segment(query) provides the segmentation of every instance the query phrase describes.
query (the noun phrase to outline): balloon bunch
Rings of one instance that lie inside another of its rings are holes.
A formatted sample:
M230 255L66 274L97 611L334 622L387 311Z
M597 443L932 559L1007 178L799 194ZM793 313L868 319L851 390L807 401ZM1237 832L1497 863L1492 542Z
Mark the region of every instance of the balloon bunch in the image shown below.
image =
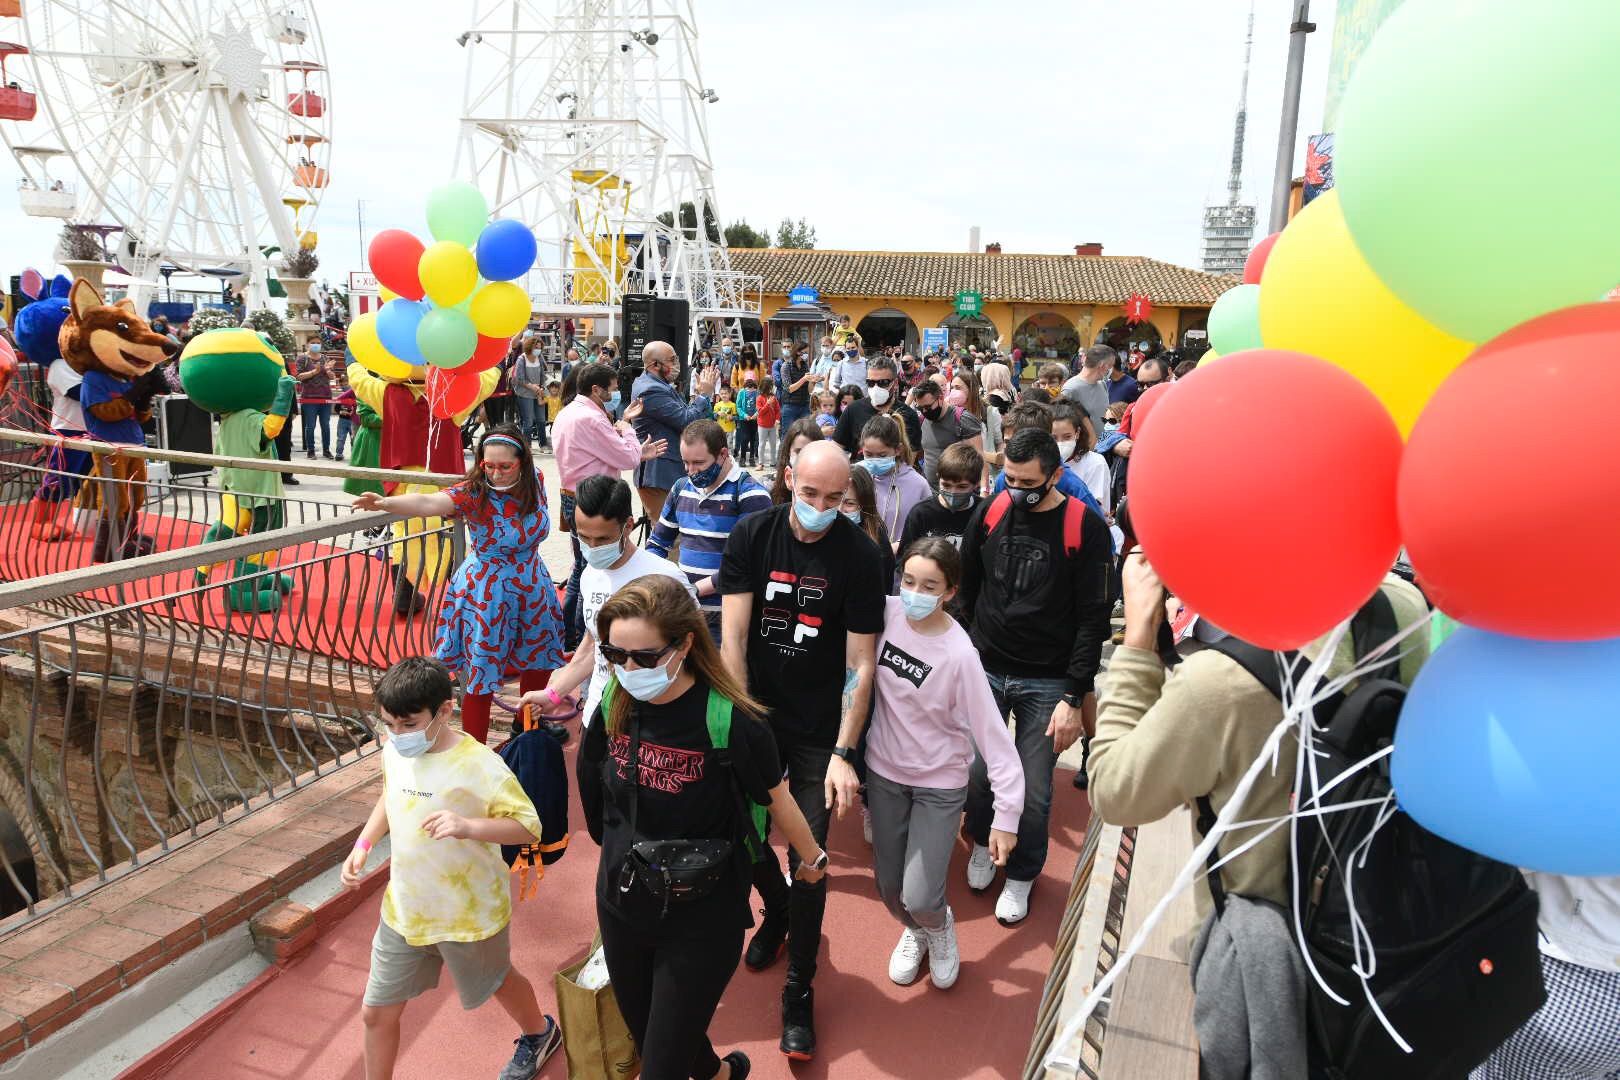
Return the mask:
M1440 836L1513 864L1571 874L1620 874L1620 728L1611 715L1620 687L1620 477L1620 428L1611 415L1620 385L1620 304L1595 302L1620 281L1620 199L1576 197L1559 162L1581 144L1581 192L1620 191L1620 142L1590 143L1620 109L1620 74L1607 49L1620 35L1620 7L1609 0L1546 0L1530 12L1515 0L1409 0L1383 24L1347 89L1337 138L1336 186L1253 251L1241 285L1222 295L1208 319L1216 365L1203 364L1160 403L1132 449L1131 514L1144 547L1168 587L1223 629L1271 649L1297 649L1353 614L1378 586L1403 544L1430 601L1463 624L1419 675L1402 716L1391 767L1401 808ZM1524 425L1513 408L1536 399L1552 400L1557 425Z
M475 186L453 181L429 193L426 219L434 242L430 247L406 230L388 229L373 237L367 253L385 302L379 311L357 317L350 329L347 342L358 363L390 380L425 379L433 414L445 419L465 410L477 399L480 374L504 358L510 338L526 327L532 310L526 292L513 282L533 266L538 248L531 229L516 219L489 220L487 201Z

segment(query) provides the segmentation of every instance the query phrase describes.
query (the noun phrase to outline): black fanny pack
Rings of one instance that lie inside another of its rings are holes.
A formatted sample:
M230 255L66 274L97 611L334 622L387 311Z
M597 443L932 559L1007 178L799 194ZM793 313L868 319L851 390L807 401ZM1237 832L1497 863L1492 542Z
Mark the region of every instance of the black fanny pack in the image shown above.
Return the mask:
M618 885L621 894L628 893L637 883L662 905L660 919L667 916L671 904L699 900L709 896L737 861L737 850L732 840L710 839L643 840L634 843L621 864ZM629 750L629 762L632 778L630 825L633 834L639 835L636 822L639 797L640 754L639 718L633 718Z

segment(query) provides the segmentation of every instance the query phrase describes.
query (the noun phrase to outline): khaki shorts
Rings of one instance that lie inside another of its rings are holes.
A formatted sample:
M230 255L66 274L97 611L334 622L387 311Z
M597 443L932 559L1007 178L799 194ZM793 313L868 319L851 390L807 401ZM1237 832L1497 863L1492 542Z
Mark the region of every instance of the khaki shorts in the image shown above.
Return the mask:
M509 925L490 938L472 942L447 941L425 946L413 946L381 919L372 944L370 971L363 1001L365 1006L378 1007L400 1004L437 987L442 967L448 966L464 1009L471 1010L488 1001L504 982L511 968L509 952Z

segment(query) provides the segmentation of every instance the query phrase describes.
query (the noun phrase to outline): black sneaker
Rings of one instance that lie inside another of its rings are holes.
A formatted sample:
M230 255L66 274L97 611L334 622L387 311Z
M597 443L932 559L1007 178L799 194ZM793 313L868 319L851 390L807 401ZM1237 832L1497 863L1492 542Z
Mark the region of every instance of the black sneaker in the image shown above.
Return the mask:
M800 1061L813 1060L816 1044L813 1015L814 992L812 986L788 982L784 989L782 1000L783 1031L779 1045L781 1052L790 1059Z
M773 965L784 951L788 932L788 912L784 910L774 916L766 909L761 909L762 919L749 944L745 954L745 963L750 970L761 971Z
M562 1043L562 1033L555 1019L547 1015L547 1028L539 1034L525 1034L516 1039L514 1054L498 1076L498 1080L532 1080Z
M745 1080L751 1070L751 1061L743 1051L737 1050L728 1054L721 1060L730 1066L729 1080Z
M1082 760L1073 778L1073 787L1079 790L1087 790L1089 785L1089 779L1087 771L1087 766L1089 759L1090 739L1082 736Z

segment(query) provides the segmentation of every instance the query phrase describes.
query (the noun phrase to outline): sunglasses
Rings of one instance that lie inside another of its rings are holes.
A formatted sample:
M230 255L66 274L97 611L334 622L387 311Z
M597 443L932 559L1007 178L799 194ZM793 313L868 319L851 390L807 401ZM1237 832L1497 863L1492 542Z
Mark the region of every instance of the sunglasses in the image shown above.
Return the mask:
M868 378L868 386L888 387L896 381L892 378L882 379L874 379Z
M673 642L657 650L629 650L605 644L597 646L603 657L612 665L624 666L632 659L639 668L650 668L658 665L663 658L677 647Z
M506 473L518 471L519 466L519 462L503 462L483 461L479 464L485 473Z

